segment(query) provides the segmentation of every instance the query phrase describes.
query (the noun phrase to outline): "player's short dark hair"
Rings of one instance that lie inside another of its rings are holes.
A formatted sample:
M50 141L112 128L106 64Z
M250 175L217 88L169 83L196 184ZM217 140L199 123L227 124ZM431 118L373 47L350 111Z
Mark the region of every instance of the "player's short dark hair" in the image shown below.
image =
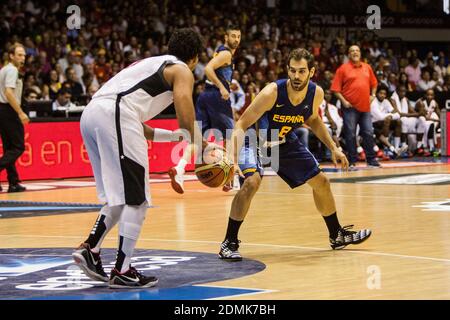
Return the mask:
M378 94L379 92L383 90L386 91L387 94L389 91L387 86L383 84L380 84L377 88L377 89L376 93Z
M298 48L293 50L289 53L289 54L287 62L287 66L290 66L290 61L293 59L297 61L301 61L299 60L304 59L307 61L308 69L311 69L314 65L314 56L307 50L302 48Z
M179 59L184 62L186 62L200 55L204 48L203 44L203 40L199 33L194 30L190 28L182 28L174 31L171 36L168 43L168 54L176 56Z
M231 31L241 31L240 25L239 27L237 24L229 24L226 29L226 33L230 32Z
M66 87L63 87L59 89L57 93L58 96L68 94L72 95L72 91L71 89Z

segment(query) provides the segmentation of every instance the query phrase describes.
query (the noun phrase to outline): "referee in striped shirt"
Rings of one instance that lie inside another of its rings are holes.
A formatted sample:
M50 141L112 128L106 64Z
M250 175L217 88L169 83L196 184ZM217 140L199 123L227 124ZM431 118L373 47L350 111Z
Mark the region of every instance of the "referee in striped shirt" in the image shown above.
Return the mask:
M24 124L29 123L29 118L24 112L21 107L21 100L23 84L19 76L19 70L24 64L26 55L24 46L19 43L15 43L8 50L9 63L0 70L0 134L3 145L3 155L0 159L0 173L6 168L9 185L8 192L21 192L27 189L19 184L20 180L15 165L15 163L24 151Z

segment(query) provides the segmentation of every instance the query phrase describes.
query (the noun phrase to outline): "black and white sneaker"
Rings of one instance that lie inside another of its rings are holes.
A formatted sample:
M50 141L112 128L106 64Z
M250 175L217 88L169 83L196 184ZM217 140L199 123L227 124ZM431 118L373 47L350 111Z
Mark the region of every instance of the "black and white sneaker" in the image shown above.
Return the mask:
M227 238L221 245L220 247L219 258L228 261L241 261L242 257L238 250L240 241L236 242L230 242Z
M363 242L369 238L372 232L368 229L364 229L357 231L352 231L349 229L353 228L353 225L343 226L338 232L338 236L334 239L330 238L330 245L333 250L342 249L350 244L359 244Z
M94 253L92 252L88 243L82 243L75 252L72 253L72 256L76 264L84 273L87 276L91 279L97 281L108 282L108 275L104 271L100 257L100 253Z
M134 267L130 267L128 271L121 273L118 270L114 268L111 272L109 283L109 288L115 288L119 289L124 288L147 288L155 286L158 282L158 278L151 276L146 276L138 272Z

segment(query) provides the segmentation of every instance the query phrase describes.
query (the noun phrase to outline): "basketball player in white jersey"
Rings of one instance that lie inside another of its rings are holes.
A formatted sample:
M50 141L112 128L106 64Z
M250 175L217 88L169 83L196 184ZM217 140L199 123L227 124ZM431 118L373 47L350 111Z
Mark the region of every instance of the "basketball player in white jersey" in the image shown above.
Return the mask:
M156 116L173 102L175 106L179 127L188 131L192 137L202 134L195 124L195 114L192 96L194 80L192 71L198 62L198 57L203 48L201 36L196 32L187 28L174 31L168 43L168 55L147 58L139 61L120 72L106 83L95 95L82 114L80 125L83 138L92 166L96 183L98 197L105 203L89 236L73 254L74 260L89 278L99 281L109 282L110 288L151 287L159 281L154 277L143 275L129 264L144 221L147 209L151 204L149 189L149 172L147 139L160 142L175 140L176 134L171 131L151 128L143 123ZM103 239L117 222L119 226L119 242L115 266L109 277L103 269L100 257L100 249Z
M406 96L407 88L403 85L399 85L396 90L391 97L391 103L395 104L398 111L401 117L400 119L402 128L401 139L402 147L405 146L407 147L407 143L408 135L415 134L421 138L422 138L423 134L422 130L419 126L419 114L415 111L410 102Z
M435 142L436 132L440 125L440 112L439 107L437 103L434 99L434 90L429 88L426 92L425 97L420 99L416 103L416 110L420 115L419 120L419 124L420 130L424 133L422 141L420 141L418 136L418 144L421 143L423 147L423 149L418 145L418 154L422 154L429 157L435 148ZM423 150L421 153L421 149Z

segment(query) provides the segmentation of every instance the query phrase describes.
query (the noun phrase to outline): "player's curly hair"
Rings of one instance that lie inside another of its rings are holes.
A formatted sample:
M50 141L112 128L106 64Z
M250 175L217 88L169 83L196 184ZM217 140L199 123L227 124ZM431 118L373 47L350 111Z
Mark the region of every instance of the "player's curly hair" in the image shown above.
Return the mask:
M307 50L302 48L298 48L293 50L292 50L289 55L287 61L287 66L291 65L290 64L291 59L298 61L302 60L300 59L305 59L307 63L308 67L308 69L311 69L314 65L314 56Z
M179 59L184 62L186 62L194 58L199 55L204 49L203 40L199 33L194 30L190 28L182 28L174 31L171 36L169 40L168 47L168 54L176 56Z

